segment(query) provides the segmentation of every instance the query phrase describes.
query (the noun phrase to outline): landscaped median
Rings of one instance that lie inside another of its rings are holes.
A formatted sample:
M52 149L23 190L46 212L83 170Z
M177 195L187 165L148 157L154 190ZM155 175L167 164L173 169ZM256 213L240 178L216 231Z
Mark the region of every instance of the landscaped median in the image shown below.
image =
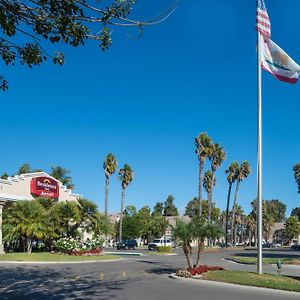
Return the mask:
M300 292L300 278L286 276L266 274L259 274L251 272L230 270L224 270L223 268L216 266L209 266L203 265L195 268L189 268L182 270L177 271L176 274L169 275L172 278L181 278L193 280L206 281L210 281L226 283L247 286L260 287L274 289L297 292Z
M8 261L12 262L77 262L96 261L115 260L120 258L120 256L112 255L97 255L83 256L79 256L59 254L54 254L47 252L33 253L29 254L25 253L21 252L23 253L9 253L1 255L0 256L0 262L4 262Z
M264 274L260 274L242 271L226 270L216 271L204 273L202 278L207 280L230 283L248 286L262 287L289 291L300 292L300 278L297 279L292 277L276 275Z
M266 264L275 264L280 260L281 263L286 264L296 265L300 265L300 257L299 259L293 258L286 258L282 257L284 258L263 258L263 263ZM242 256L231 256L226 259L228 259L238 263L249 264L255 264L257 263L257 259L256 257Z

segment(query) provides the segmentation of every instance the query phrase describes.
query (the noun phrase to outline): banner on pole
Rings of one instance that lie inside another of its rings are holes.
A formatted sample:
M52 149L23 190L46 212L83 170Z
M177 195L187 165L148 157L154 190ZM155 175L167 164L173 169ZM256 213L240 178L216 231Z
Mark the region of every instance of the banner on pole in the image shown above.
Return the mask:
M261 39L261 67L272 74L274 76L281 81L292 83L296 83L298 79L300 70L300 66L290 57L274 42L270 39L263 37Z

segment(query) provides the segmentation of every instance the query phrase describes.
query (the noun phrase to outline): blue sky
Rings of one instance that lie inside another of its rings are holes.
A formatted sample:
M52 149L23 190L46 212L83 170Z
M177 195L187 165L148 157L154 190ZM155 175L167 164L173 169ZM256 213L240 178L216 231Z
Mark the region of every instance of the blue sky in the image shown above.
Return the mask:
M198 162L194 150L194 137L204 131L225 148L228 157L217 173L217 183L213 197L219 207L225 209L227 183L224 171L233 160L248 160L252 167L252 175L241 184L238 202L243 206L246 212L250 212L250 201L256 197L256 63L255 0L199 1L182 1L176 12L161 25L145 29L144 36L139 40L128 38L136 31L115 28L112 34L113 46L104 54L93 42L77 49L65 48L66 63L63 67L53 66L50 62L32 69L19 66L7 68L1 64L1 71L10 82L10 90L1 94L1 165L0 172L14 173L22 163L27 162L34 168L49 169L51 165L59 165L69 169L76 185L75 191L94 201L104 210L104 176L102 166L106 153L115 153L121 167L126 163L131 165L135 173L134 181L126 191L126 205L133 204L139 208L145 205L152 207L158 201L164 201L169 194L175 195L175 204L183 211L187 202L197 195L198 173ZM300 205L300 197L293 177L292 166L300 161L299 117L300 107L300 86L279 82L264 71L263 76L263 194L265 199L279 199L287 204L289 210ZM295 61L300 62L300 26L298 14L300 7L300 1L265 0L272 25L272 39L282 47ZM151 17L173 1L145 0L138 2L131 17ZM109 210L115 212L120 210L121 184L114 175L111 179L109 199Z

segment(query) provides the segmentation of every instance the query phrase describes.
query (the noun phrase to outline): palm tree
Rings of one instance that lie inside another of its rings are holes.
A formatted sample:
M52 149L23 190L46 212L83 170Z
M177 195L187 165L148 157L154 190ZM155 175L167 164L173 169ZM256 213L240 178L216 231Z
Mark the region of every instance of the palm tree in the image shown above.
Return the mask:
M211 162L212 182L214 183L212 186L211 193L210 191L209 211L211 211L212 194L213 188L215 184L216 181L215 176L216 171L220 166L225 159L225 152L223 148L217 142L216 144L212 144L210 150L209 154L209 158Z
M182 242L184 254L185 254L188 266L188 268L192 268L193 267L192 260L192 248L190 243L192 242L194 232L193 231L193 225L191 220L189 223L187 223L180 219L179 218L176 222L176 227L173 228L173 236L177 239L181 240Z
M114 174L117 168L117 161L115 156L111 153L109 153L106 157L105 162L104 160L103 166L105 174L106 181L105 184L105 215L107 218L108 214L108 199L109 183L109 179L112 174Z
M17 239L21 238L25 241L26 245L26 249L28 253L32 253L32 248L33 240L42 240L45 235L45 229L47 226L47 220L45 212L43 208L39 202L34 200L31 201L27 200L19 201L14 203L6 209L3 220L4 241L10 244L18 242Z
M251 171L251 168L249 163L247 162L249 161L243 161L237 171L236 176L236 187L235 191L234 200L232 211L231 233L232 244L233 242L234 244L234 231L235 217L237 198L237 196L239 188L241 182L248 177Z
M198 212L200 218L202 215L202 196L203 176L203 172L205 161L209 155L211 147L211 138L205 133L200 133L198 137L195 138L195 144L196 148L195 153L197 154L199 162L199 174L198 193L199 207Z
M238 163L235 160L234 163L233 161L225 172L227 174L227 179L229 186L227 198L226 212L225 227L225 247L227 247L228 243L228 234L229 216L229 210L231 193L232 185L235 182L237 174L237 171L239 167Z
M125 190L130 183L132 182L134 174L132 169L131 168L128 164L125 164L123 168L119 170L118 174L118 178L121 180L122 188L121 205L120 220L120 224L119 239L121 242L122 238L122 227L124 206Z
M214 186L216 181L215 180L211 171L209 171L209 170L205 172L203 180L203 186L205 189L207 193L208 203L208 214L207 221L209 225L211 222L211 207L212 197L211 197L213 186Z
M255 238L256 221L253 215L254 214L249 214L247 217L246 223L247 223L248 232L249 240L249 245L251 248L252 243L252 239L253 235Z
M70 171L66 169L59 166L52 166L50 175L59 181L69 189L74 189L75 186L74 185L72 182L72 180L71 176L67 175L71 172Z

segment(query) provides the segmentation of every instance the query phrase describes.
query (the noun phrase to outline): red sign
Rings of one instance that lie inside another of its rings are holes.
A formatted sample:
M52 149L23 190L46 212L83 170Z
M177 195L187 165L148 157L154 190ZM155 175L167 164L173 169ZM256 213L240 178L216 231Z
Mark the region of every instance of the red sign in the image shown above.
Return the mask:
M46 197L51 198L58 198L59 196L59 189L58 182L50 178L46 177L38 177L31 180L31 191L30 189L31 194L38 196Z

